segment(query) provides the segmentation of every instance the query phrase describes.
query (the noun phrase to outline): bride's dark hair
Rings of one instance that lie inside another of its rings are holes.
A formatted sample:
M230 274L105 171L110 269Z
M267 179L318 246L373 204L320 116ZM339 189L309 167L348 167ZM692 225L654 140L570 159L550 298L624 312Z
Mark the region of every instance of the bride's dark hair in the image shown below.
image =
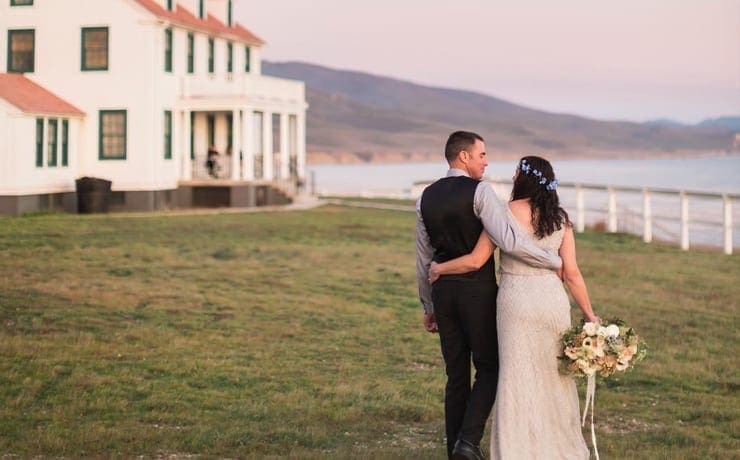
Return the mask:
M538 238L543 238L562 228L563 225L572 225L566 212L560 205L556 187L553 183L557 184L551 164L543 158L535 156L525 156L519 161L512 191L511 200L529 199L532 209L532 225Z

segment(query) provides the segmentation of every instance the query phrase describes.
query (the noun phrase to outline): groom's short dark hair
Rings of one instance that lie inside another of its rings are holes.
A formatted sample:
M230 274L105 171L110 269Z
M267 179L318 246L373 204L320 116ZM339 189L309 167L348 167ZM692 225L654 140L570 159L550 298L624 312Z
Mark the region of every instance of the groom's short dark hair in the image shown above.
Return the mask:
M445 147L445 156L448 163L453 162L461 151L470 148L478 140L484 143L484 139L479 135L477 133L465 131L456 131L449 136Z

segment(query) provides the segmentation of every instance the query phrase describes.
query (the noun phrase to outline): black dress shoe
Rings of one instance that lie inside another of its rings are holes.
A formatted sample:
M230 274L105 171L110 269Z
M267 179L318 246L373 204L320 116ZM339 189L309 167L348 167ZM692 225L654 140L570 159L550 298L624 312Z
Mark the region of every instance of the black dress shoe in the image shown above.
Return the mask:
M452 460L486 460L479 446L474 445L467 441L460 439L456 443L453 449L452 456Z

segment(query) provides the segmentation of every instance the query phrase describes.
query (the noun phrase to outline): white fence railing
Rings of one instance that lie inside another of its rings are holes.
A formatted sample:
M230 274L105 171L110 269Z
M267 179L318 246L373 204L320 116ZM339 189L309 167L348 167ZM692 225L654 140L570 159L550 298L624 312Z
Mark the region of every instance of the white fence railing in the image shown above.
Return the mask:
M561 204L569 213L577 231L582 233L587 225L602 226L608 232L622 231L642 236L646 243L652 242L654 238L678 243L683 250L688 250L692 242L698 245L721 247L725 254L733 254L734 241L740 242L740 222L733 221L733 215L740 210L740 195L654 188L603 186L560 182L558 188ZM501 199L507 199L510 193L512 182L501 180L488 180Z

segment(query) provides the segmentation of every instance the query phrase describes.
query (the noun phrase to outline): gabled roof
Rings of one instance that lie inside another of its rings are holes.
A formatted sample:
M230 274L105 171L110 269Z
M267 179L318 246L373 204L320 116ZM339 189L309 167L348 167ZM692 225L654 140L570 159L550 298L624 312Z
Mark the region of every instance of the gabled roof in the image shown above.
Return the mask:
M77 116L85 116L84 112L27 78L21 74L0 74L0 99L2 99L26 113L53 114Z
M192 13L178 4L174 11L167 10L152 0L134 0L138 3L159 18L168 20L177 24L194 29L227 37L230 36L249 43L262 46L265 42L241 25L237 23L232 27L225 24L209 14L206 19L200 19Z

